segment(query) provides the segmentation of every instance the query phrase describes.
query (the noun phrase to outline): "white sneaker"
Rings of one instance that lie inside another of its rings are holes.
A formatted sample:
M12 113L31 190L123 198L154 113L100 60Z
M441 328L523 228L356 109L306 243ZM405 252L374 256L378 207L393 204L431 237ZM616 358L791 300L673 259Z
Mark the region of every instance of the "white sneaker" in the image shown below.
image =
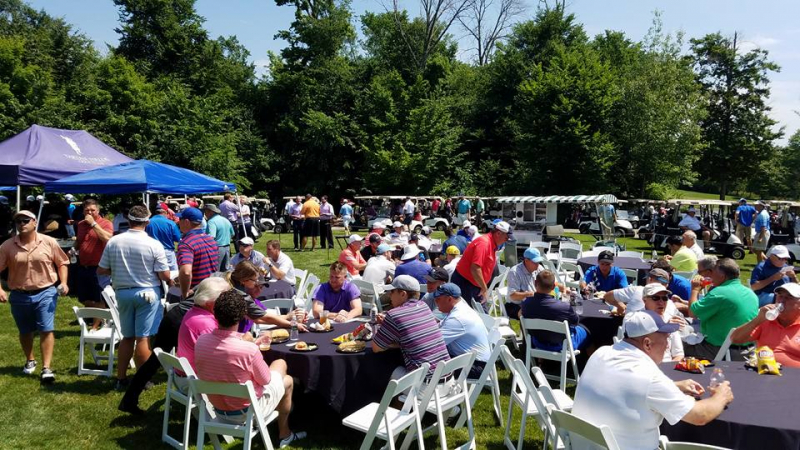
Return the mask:
M35 371L37 366L37 362L34 360L27 360L23 368L23 373L27 375L33 374Z
M285 438L280 441L279 448L284 448L290 445L293 441L304 439L308 433L300 431L302 432L292 432L289 437Z

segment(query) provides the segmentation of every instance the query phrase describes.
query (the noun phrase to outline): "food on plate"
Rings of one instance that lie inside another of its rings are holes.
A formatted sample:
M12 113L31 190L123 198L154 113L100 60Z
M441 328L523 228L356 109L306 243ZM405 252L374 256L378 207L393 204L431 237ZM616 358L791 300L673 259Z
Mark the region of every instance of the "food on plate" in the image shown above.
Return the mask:
M333 339L332 338L332 342L337 343L347 342L353 340L353 337L351 333L345 333Z
M297 350L307 350L309 347L307 343L303 341L300 341L296 343L295 348Z
M287 339L289 338L289 334L288 330L282 329L275 329L271 331L273 341L274 340L282 340Z
M697 373L701 374L705 372L705 364L703 364L701 360L693 357L682 358L676 365L674 369L692 373Z
M341 343L338 347L339 352L353 352L353 353L362 351L366 349L366 343L362 341L350 341Z
M774 354L770 347L766 346L762 346L756 350L757 366L756 366L759 374L771 374L781 376L780 369L775 359Z
M597 298L604 298L606 291L598 291L594 293L594 296Z
M319 323L313 323L308 327L313 331L322 332L329 331L333 328L330 321L326 321L325 324Z

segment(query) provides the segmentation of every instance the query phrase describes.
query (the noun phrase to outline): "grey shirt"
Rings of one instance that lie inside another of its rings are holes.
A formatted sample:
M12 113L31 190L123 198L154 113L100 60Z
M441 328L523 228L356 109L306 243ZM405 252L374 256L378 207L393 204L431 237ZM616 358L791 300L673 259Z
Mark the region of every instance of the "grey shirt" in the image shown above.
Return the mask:
M522 304L522 300L515 301L510 299L510 294L516 292L535 291L534 283L535 279L539 272L543 271L544 267L540 264L538 268L531 274L525 267L524 262L518 264L511 268L507 280L509 297L508 301L518 304Z

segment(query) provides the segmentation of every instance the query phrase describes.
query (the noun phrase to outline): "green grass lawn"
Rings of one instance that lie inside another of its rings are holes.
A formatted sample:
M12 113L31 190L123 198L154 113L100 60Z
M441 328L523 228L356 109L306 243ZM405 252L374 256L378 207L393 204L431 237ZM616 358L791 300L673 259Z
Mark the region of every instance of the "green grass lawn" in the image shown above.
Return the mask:
M113 390L113 382L107 378L76 374L79 330L70 307L79 303L72 297L60 300L56 320L56 343L53 367L57 377L56 385L49 387L40 387L38 377L24 376L21 371L24 362L17 338L17 331L6 303L0 305L0 402L4 407L0 411L0 449L55 448L73 449L114 448L135 449L170 448L160 442L165 376L158 376L156 387L143 394L140 406L148 412L143 418L134 417L118 412L117 406L122 394ZM298 395L292 419L293 429L309 431L309 437L296 448L357 448L364 436L338 425L341 419L310 396ZM478 448L502 449L504 429L495 422L491 406L491 398L487 391L480 398L474 412ZM296 253L292 251L292 234L284 234L279 237L283 247L288 249L296 267L310 270L323 280L327 280L327 266L337 258L338 250ZM542 433L536 428L535 421L528 421L525 448L541 448ZM500 370L503 419L508 407L509 378L507 371ZM449 446L464 442L466 429L457 430L448 429ZM623 239L623 243L631 250L651 251L644 240ZM742 279L746 280L756 260L752 254L742 262ZM266 241L278 236L270 233L260 239L256 247L262 252ZM512 437L518 434L519 414L518 409L513 420ZM591 236L575 235L578 239L587 244L595 242ZM174 421L170 431L174 436L179 433L179 422ZM425 445L434 448L439 444L432 438L428 438ZM241 448L238 442L227 448ZM276 428L270 427L272 435L276 437Z
M676 198L685 199L692 199L697 200L708 199L719 200L719 194L705 193L693 191L677 189ZM739 197L731 195L727 195L724 199L734 201L738 200Z

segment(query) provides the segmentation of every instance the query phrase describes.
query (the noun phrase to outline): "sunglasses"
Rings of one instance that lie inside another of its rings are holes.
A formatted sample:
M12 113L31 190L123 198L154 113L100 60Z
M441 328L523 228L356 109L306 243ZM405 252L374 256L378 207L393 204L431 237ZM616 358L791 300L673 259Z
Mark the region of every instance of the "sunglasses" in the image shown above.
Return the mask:
M16 219L13 221L17 224L23 224L23 225L27 224L33 220L34 219L28 218L25 218L21 219Z
M669 300L669 297L667 296L650 296L651 299L655 301L663 301L665 302Z

